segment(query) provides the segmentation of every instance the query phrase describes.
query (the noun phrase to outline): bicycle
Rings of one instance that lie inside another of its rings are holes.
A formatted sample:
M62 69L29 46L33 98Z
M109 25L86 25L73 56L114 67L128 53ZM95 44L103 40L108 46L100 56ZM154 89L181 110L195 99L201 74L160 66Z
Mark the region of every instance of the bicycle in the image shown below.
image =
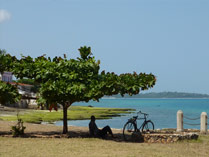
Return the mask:
M135 132L140 132L141 129L141 132L153 132L154 128L154 124L150 119L148 120L147 121L148 115L147 113L142 113L140 110L138 113L137 111L137 116L133 116L132 118L127 121L123 128L123 134L124 140L129 140L127 139L132 138L132 134ZM138 129L137 126L137 120L142 120L140 119L144 119L144 121L140 127ZM145 118L138 118L140 114L145 116L143 117Z

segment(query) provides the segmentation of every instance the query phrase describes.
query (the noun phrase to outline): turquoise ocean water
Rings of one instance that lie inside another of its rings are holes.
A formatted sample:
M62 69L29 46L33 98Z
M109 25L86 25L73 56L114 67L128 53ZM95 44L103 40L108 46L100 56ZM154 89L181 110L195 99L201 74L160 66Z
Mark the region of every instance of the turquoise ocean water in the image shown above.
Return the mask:
M158 127L159 129L166 128L176 128L176 114L178 110L182 110L185 116L192 118L195 118L200 117L201 112L207 112L208 115L209 113L209 99L128 99L122 98L124 99L102 99L98 102L91 101L87 103L76 103L72 105L86 106L91 105L97 107L101 107L124 108L129 108L136 109L136 112L140 110L144 112L149 114L149 119L150 119L154 122L156 130ZM135 113L131 113L133 114L127 114L123 116L119 117L114 117L113 119L105 120L96 120L98 127L103 127L106 125L108 125L113 128L119 128L117 129L123 128L123 125L128 121L126 120L130 118L135 115L137 114ZM89 120L76 120L72 121L68 121L68 125L79 126L88 126ZM184 120L185 122L190 123L196 124L200 123L200 120L196 120L192 121L188 120ZM184 125L184 128L194 128L199 129L200 126L194 126ZM57 125L62 125L62 121L58 121L54 124ZM140 122L139 120L139 124L140 126Z

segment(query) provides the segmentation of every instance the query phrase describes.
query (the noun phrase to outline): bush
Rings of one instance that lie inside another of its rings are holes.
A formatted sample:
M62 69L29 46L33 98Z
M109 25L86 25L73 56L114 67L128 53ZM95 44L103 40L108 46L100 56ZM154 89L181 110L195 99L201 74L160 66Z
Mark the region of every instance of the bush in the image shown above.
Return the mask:
M21 118L18 117L18 113L17 115L18 121L16 125L14 126L12 126L12 131L11 129L13 137L16 137L24 135L24 131L26 128L27 127L23 126L23 122Z

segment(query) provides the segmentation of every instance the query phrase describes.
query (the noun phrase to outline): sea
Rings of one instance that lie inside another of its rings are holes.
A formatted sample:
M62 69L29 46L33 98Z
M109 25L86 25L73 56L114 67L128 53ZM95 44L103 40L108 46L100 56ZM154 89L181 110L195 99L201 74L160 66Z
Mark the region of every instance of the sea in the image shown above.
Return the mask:
M200 116L203 111L209 114L209 99L153 99L121 98L122 99L116 98L114 99L106 98L99 101L100 102L91 101L87 103L83 102L72 104L78 106L88 106L90 105L96 107L120 108L128 108L135 109L134 113L127 114L123 114L119 117L114 117L111 119L100 120L96 120L96 124L101 128L107 125L109 125L111 128L122 129L127 120L132 117L137 115L137 112L140 111L149 114L148 119L152 120L155 126L155 129L172 128L176 128L176 119L177 111L180 110L183 112L184 118L184 128L193 129L200 129ZM68 123L69 126L88 126L90 120L69 120ZM63 125L63 121L57 121L54 125ZM138 120L138 126L142 125L142 120ZM197 119L195 120L189 120L191 119ZM193 125L187 125L191 123Z

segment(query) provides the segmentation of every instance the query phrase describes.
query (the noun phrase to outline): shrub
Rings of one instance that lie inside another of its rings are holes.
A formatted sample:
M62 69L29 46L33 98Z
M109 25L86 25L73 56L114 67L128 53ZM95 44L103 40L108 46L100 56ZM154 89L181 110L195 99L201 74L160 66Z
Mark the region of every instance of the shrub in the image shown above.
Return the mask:
M24 135L24 131L26 128L27 127L23 126L23 122L21 118L20 119L17 113L17 117L18 121L16 125L14 126L12 126L12 131L11 129L13 137L16 137Z

